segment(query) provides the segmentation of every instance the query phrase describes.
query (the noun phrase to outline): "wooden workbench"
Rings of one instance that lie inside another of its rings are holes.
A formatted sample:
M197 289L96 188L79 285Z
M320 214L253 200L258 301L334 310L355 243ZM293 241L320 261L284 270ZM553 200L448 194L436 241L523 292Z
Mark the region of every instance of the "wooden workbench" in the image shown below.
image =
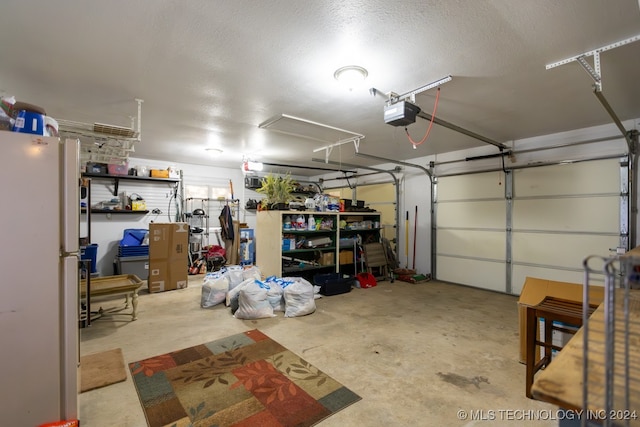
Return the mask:
M531 389L534 398L554 404L566 409L583 410L584 326L574 336L558 354L550 365L538 375ZM631 290L628 297L630 311L628 331L624 324L624 295L622 289L616 289L615 316L615 331L614 396L613 407L617 409L624 408L622 401L625 385L624 342L625 335L629 336L629 385L630 409L636 411L636 419L629 419L631 426L640 426L640 290ZM605 319L604 304L601 304L588 321L589 346L588 351L588 410L601 411L604 405L605 341L604 331Z

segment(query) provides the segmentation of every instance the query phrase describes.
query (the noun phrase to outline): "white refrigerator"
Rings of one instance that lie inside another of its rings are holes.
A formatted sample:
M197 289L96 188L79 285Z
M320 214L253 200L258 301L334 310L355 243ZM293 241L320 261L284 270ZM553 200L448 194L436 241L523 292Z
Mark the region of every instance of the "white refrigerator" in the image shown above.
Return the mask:
M79 247L79 141L0 131L1 234L0 275L0 397L0 424L8 426L38 426L43 423L61 420L78 419L79 343L78 251Z

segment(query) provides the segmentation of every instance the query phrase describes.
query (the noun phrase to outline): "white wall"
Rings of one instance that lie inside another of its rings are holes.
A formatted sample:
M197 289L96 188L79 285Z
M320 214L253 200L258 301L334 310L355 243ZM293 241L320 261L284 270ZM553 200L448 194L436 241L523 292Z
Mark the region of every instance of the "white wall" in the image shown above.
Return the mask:
M113 265L124 230L130 228L147 229L150 222L171 222L175 221L176 208L175 203L171 202L171 185L163 183L130 181L122 180L120 184L119 192L126 191L128 195L135 192L141 195L147 203L147 208L150 212L146 215L120 215L92 214L91 231L92 243L98 244L98 250L97 269L101 276L114 274ZM233 181L234 198L240 199L239 206L244 207L246 198L256 198L256 194L252 191L244 189L244 179L240 167L234 168L222 168L189 164L171 163L183 172L183 181L185 185L206 185L229 188L229 179ZM92 204L113 197L107 186L111 187L110 181L96 180L92 182ZM166 162L145 159L129 158L129 167L134 167L142 165L158 169L166 169L170 164ZM239 213L238 217L241 222L245 222L251 227L255 227L255 213L246 213L243 208ZM212 211L210 215L210 225L219 225L217 211ZM86 224L81 222L81 235L86 235ZM151 213L152 209L159 209L163 212L159 214ZM231 198L230 189L227 197Z

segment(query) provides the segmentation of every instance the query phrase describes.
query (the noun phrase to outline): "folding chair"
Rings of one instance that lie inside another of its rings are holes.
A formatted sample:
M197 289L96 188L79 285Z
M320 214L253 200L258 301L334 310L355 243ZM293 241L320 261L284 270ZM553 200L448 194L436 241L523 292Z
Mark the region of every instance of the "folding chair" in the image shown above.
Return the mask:
M387 278L388 274L387 265L387 261L382 243L368 243L364 245L364 250L367 272L373 275L378 280L383 280Z

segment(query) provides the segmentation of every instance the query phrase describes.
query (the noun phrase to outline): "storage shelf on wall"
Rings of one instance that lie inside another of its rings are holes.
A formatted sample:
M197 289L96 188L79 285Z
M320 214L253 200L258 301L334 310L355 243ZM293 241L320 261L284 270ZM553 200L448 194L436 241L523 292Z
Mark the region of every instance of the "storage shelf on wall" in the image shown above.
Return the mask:
M109 180L113 180L114 188L112 192L114 196L118 196L118 192L119 184L120 180L141 181L161 182L174 183L178 183L180 180L180 178L159 178L142 176L124 175L119 176L117 175L102 174L90 173L83 173L82 176L87 178Z
M150 211L146 210L120 210L98 209L91 209L91 213L100 214L126 214L124 215L146 214Z
M93 226L97 226L100 232L94 243L106 244L104 240L110 241L122 239L121 229L147 227L147 220L146 215L160 213L160 203L164 204L166 191L162 187L170 188L172 192L179 189L181 178L157 178L153 177L125 175L119 176L87 172L81 174L88 193L92 197L86 201L87 207L81 207L82 221L86 221L87 235L91 238ZM142 194L147 208L143 210L125 209L112 209L120 206L120 198L114 202L111 197L121 196L119 191L134 194ZM101 203L92 203L92 200L109 200ZM111 274L105 272L103 267L103 274ZM112 221L107 225L108 220ZM157 214L154 219L158 218Z

